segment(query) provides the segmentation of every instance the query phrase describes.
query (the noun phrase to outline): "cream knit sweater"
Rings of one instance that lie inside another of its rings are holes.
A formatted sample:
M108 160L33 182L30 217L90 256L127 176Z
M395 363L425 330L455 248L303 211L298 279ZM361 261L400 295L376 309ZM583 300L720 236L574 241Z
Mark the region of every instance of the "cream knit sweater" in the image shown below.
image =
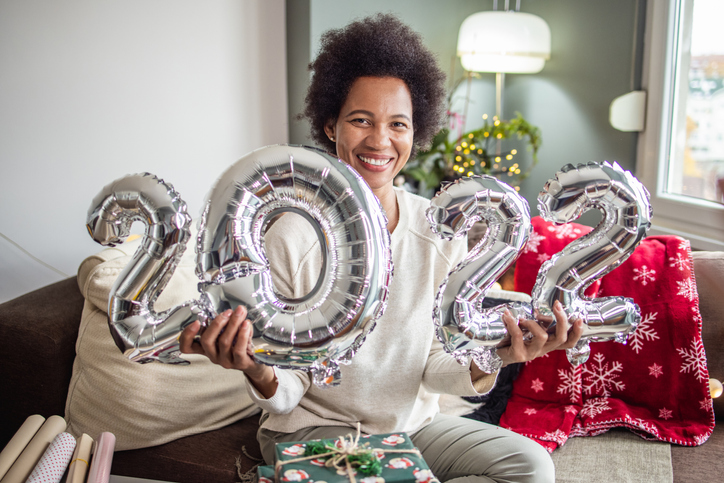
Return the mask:
M438 393L446 393L464 396L474 396L486 393L494 386L497 373L471 384L469 368L459 364L443 350L434 333L432 318L433 301L439 285L449 271L466 253L465 240L446 241L438 239L431 231L424 215L430 201L402 190L395 190L401 218L391 237L394 272L387 309L348 366L341 366L342 382L338 387L321 389L312 384L308 373L274 368L278 379L278 388L273 398L265 399L248 383L247 387L252 398L269 416L262 427L279 432L293 432L309 426L355 426L359 422L364 433L373 434L400 431L413 432L430 423L438 410ZM272 269L272 274L276 290L287 296L302 296L310 291L317 279L321 263L318 239L306 220L297 215L285 214L282 222L274 224L264 238Z

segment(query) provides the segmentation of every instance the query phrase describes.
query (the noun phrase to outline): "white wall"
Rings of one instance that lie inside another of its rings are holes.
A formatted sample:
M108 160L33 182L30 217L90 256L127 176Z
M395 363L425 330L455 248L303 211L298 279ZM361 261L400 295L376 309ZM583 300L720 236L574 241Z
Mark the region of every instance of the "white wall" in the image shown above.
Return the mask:
M197 221L204 195L227 166L251 150L267 144L287 142L284 1L275 0L0 0L0 241L0 302L74 274L82 259L102 248L91 241L84 226L86 213L94 196L109 182L130 173L148 171L172 183L189 205L190 213ZM8 237L33 256L55 268L47 268L8 241Z

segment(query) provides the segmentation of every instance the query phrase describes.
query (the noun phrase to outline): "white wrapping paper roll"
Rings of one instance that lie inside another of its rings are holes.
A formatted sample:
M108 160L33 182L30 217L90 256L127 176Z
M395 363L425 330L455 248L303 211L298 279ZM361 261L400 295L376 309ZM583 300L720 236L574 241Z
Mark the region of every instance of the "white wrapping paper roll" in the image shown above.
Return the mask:
M35 435L0 482L1 483L24 483L43 454L55 437L66 429L66 422L62 417L55 415L48 418Z
M61 432L48 447L40 459L25 483L59 483L61 480L68 466L76 446L76 439L70 433Z
M0 454L0 479L2 479L19 456L26 447L33 437L38 431L45 421L43 416L36 414L28 417L5 447Z
M115 435L109 432L102 432L96 444L87 481L87 483L109 483L113 456L116 440Z
M66 479L66 483L84 483L89 469L89 462L91 458L92 447L94 442L92 438L87 434L85 433L81 435L78 441L73 455L68 468L68 475Z

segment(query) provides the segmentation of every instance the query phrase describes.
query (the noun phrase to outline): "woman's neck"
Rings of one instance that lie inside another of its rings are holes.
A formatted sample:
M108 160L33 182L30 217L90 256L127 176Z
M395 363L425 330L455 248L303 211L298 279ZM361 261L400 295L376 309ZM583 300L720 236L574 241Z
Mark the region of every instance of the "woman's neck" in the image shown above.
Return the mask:
M399 221L399 210L397 202L396 194L392 186L386 187L382 189L373 191L375 195L379 200L386 214L388 221L388 229L392 234Z

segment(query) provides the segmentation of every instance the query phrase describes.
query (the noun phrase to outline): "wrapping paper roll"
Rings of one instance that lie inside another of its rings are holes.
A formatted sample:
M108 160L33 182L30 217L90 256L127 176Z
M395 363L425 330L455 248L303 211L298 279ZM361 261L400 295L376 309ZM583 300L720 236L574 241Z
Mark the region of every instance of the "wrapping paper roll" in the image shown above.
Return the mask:
M92 447L94 442L92 438L87 434L84 433L78 440L76 447L68 468L68 475L66 479L66 483L84 483L89 467L89 462L91 458Z
M25 483L59 483L61 480L68 466L76 446L76 440L70 433L61 432L48 447L40 459Z
M45 421L44 417L36 414L28 417L5 447L0 454L0 479L2 479L19 456L26 447L33 437L38 431Z
M116 439L113 433L107 432L102 432L96 444L87 481L87 483L108 483L109 481Z
M48 418L41 427L25 448L0 482L1 483L24 483L43 454L50 444L61 432L65 431L67 425L64 419L59 416L55 415Z

